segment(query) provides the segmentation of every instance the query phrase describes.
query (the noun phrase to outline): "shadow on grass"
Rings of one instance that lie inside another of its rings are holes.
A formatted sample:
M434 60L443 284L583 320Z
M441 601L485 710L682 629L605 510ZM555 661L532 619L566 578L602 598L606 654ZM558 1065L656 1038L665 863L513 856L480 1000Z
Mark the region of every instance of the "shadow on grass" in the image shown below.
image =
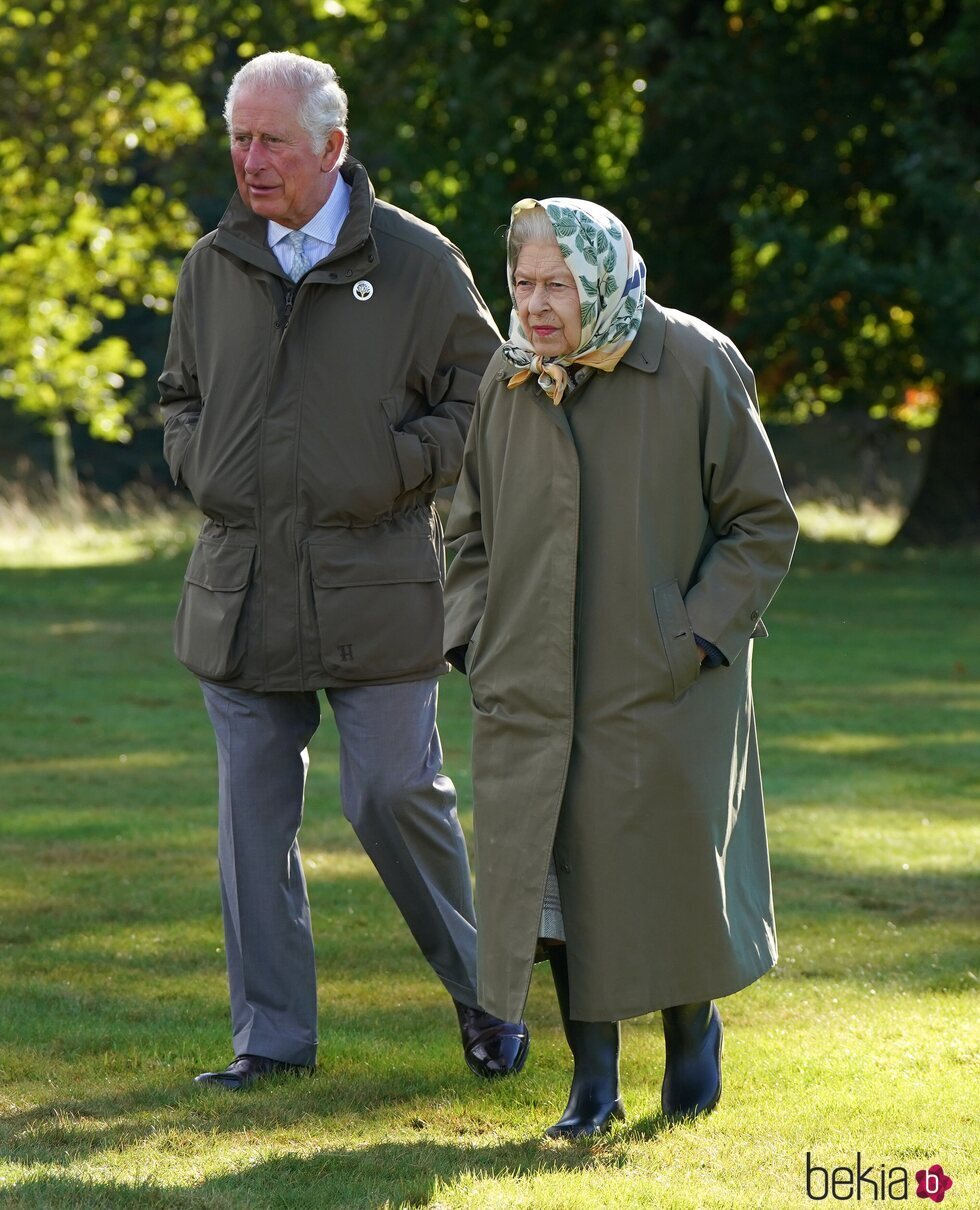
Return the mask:
M198 1133L213 1140L225 1136L234 1147L245 1137L295 1126L305 1131L367 1119L380 1109L395 1128L419 1130L418 1140L396 1140L322 1149L305 1156L278 1156L260 1163L244 1160L239 1168L190 1187L163 1187L153 1184L107 1185L61 1175L39 1174L8 1190L3 1205L40 1207L161 1206L267 1206L366 1207L427 1205L441 1185L451 1186L462 1177L474 1181L506 1175L518 1178L547 1173L621 1167L624 1144L652 1140L673 1126L655 1112L598 1140L554 1143L540 1137L545 1124L538 1109L529 1109L526 1136L510 1142L482 1144L483 1102L519 1094L525 1086L483 1088L466 1079L446 1080L444 1071L380 1071L377 1067L354 1074L319 1072L313 1081L278 1076L243 1097L174 1085L110 1096L68 1100L46 1111L34 1109L4 1116L5 1134L16 1142L7 1154L19 1165L59 1167L107 1153L139 1147L162 1130ZM426 1139L427 1124L416 1116L420 1104L439 1104L458 1096L462 1125L459 1144Z
M440 1186L451 1186L462 1176L474 1181L501 1177L526 1178L542 1173L575 1173L586 1169L619 1168L623 1162L618 1133L592 1143L586 1140L558 1143L543 1141L536 1132L523 1141L486 1146L389 1142L356 1149L324 1149L308 1159L285 1158L271 1161L256 1172L231 1174L207 1183L208 1192L229 1192L252 1204L253 1191L260 1192L269 1180L281 1179L310 1181L315 1189L316 1205L330 1206L428 1205Z
M861 983L870 979L920 993L970 988L976 960L975 922L980 902L980 876L969 870L882 873L851 869L845 861L836 866L779 853L773 857L773 880L781 947L780 974L788 974L784 961L792 962L797 976ZM803 942L804 956L793 956Z
M845 862L838 868L780 852L771 859L779 913L791 925L798 918L819 922L835 915L849 917L856 911L868 914L870 918L890 920L897 925L966 924L975 921L980 901L980 875L970 870L883 873L850 869Z
M535 1130L526 1140L482 1146L472 1143L386 1142L351 1148L326 1148L308 1157L283 1156L205 1181L196 1187L170 1188L149 1185L108 1187L51 1175L30 1181L12 1190L11 1206L104 1207L140 1205L182 1208L195 1206L264 1208L290 1205L337 1208L426 1206L442 1187L452 1186L461 1178L474 1182L502 1177L531 1178L537 1175L620 1168L624 1161L622 1143L651 1139L671 1127L660 1115L654 1115L632 1128L622 1129L602 1139L554 1143L541 1139Z

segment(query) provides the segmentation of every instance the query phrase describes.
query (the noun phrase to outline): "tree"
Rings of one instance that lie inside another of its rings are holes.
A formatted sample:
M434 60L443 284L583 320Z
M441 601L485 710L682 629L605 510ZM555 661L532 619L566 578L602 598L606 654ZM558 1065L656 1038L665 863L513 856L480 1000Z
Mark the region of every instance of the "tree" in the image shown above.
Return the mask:
M353 44L355 65L349 74L356 135L378 181L398 201L427 215L457 237L501 315L506 313L501 249L491 238L519 197L569 193L596 198L624 216L648 262L652 288L661 300L703 316L732 333L759 370L761 395L769 410L799 420L844 406L882 422L937 414L923 484L902 533L907 540L943 541L976 536L980 522L978 408L978 194L975 187L978 2L908 1L727 0L723 5L669 0L656 8L631 0L576 10L539 0L432 5L405 1Z
M732 136L738 145L727 208L733 233L732 328L763 367L759 385L774 405L802 416L842 404L862 408L881 422L939 409L923 480L900 536L906 541L941 542L980 537L980 321L976 301L980 287L980 198L975 185L979 146L974 98L980 81L975 49L980 31L980 7L973 0L862 4L727 0L728 35L720 48L722 77L739 78L740 104L731 90Z
M363 6L356 23L344 18L335 23L343 56L333 56L351 98L352 148L366 163L381 194L434 222L455 239L468 257L479 283L501 320L508 312L502 236L513 203L523 197L568 193L613 203L624 194L643 131L643 104L631 84L650 9L645 0L610 0L604 5L567 6L545 0L428 4L421 0L402 0L401 4Z
M174 287L172 250L189 247L197 228L185 206L166 195L154 179L180 142L196 138L202 128L200 108L185 81L145 76L146 52L162 32L140 17L140 8L117 2L92 6L71 0L28 6L0 1L0 110L4 115L0 157L0 393L37 419L54 438L56 478L63 503L72 504L77 494L70 431L71 420L82 422L95 434L115 441L128 438L133 383L146 369L125 338L114 330L130 306L165 312Z

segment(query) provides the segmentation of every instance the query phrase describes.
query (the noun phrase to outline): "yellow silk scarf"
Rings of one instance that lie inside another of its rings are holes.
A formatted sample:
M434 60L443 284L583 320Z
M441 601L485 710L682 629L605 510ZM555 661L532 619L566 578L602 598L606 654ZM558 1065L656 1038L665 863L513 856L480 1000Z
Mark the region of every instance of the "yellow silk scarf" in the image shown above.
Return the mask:
M543 362L539 355L534 355L530 367L519 371L509 378L507 383L508 389L514 389L535 374L540 387L556 406L560 405L570 385L570 376L565 367L557 361ZM584 365L606 372L611 372L628 349L631 341L626 341L611 351L600 349L576 358L572 365Z

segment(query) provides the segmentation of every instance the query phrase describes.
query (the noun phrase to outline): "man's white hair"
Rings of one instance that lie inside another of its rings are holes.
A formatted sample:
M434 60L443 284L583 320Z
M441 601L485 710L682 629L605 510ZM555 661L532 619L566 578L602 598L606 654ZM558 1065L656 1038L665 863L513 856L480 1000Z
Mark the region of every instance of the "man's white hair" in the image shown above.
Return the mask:
M228 132L232 133L234 102L241 89L264 88L290 91L297 95L297 119L301 127L309 134L312 147L317 154L322 153L331 132L338 129L343 135L344 143L337 165L343 163L348 146L347 121L347 97L331 64L290 52L267 52L245 63L233 77L225 101L224 116Z

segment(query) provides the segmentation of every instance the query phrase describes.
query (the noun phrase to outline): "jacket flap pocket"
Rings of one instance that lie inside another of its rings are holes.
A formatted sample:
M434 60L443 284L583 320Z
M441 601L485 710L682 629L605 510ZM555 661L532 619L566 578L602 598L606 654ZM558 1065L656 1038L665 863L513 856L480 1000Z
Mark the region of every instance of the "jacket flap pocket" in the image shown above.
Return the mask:
M700 660L692 626L678 583L674 580L654 587L654 603L662 642L673 687L673 696L675 701L694 684L700 674Z
M424 536L380 536L371 530L363 531L353 530L343 537L310 544L309 551L312 579L317 588L331 588L403 583L420 583L437 581L441 578L439 556L431 540Z
M693 638L691 626L678 583L674 580L654 587L655 606L665 644L669 644L673 640L686 639L689 635Z
M380 403L389 425L393 426L397 426L401 421L404 409L399 404L398 399L394 396L388 396L381 399Z
M199 539L191 555L184 579L188 582L212 591L225 592L236 592L244 590L248 585L255 552L255 545L238 545L223 541Z

